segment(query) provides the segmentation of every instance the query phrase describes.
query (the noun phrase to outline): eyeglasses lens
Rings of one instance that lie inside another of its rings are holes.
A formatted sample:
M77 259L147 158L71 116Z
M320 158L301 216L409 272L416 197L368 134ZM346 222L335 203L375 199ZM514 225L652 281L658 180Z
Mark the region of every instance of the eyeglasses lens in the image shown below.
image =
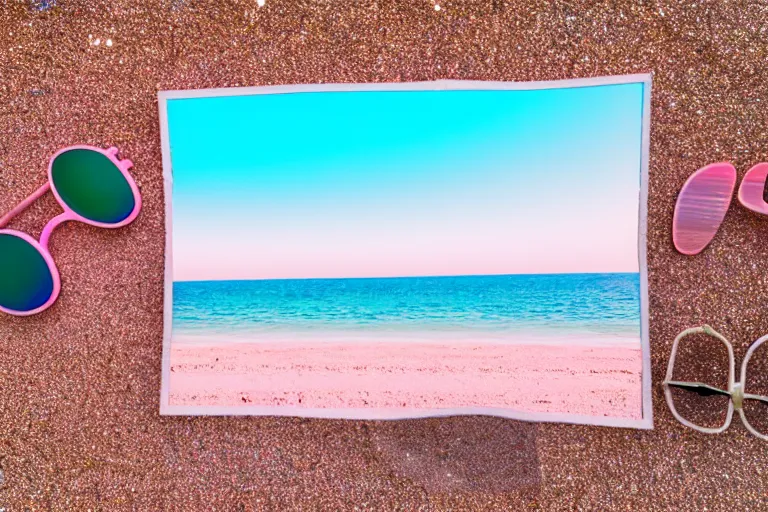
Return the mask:
M703 333L686 336L679 341L672 380L677 381L702 383L724 391L728 390L728 379L729 361L727 347L719 340ZM698 426L706 428L717 428L724 425L727 417L729 396L717 393L707 388L669 386L675 408L681 417Z
M747 394L760 395L764 397L768 400L768 342L764 342L755 349L750 358L747 364L744 391ZM768 435L768 401L757 400L753 399L745 399L743 405L745 416L748 422L756 431L762 435Z

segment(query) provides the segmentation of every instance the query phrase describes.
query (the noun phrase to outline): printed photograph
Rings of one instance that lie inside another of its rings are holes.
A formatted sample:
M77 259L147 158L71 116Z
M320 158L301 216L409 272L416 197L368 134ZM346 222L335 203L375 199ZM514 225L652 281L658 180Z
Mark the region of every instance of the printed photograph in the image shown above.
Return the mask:
M533 421L555 421L648 428L647 334L644 330L645 302L644 183L649 80L563 82L546 85L446 82L388 85L307 86L163 92L160 97L168 220L167 293L161 410L163 414L298 415L312 417L386 419L463 414L489 414Z

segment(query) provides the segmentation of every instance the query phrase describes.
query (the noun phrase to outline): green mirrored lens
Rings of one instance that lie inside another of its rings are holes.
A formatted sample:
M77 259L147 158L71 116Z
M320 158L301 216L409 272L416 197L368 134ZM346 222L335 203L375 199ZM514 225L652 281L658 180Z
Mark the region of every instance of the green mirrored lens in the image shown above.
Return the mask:
M17 236L5 233L1 233L0 238L0 306L16 311L22 312L31 311L45 304L53 293L54 283L50 268L41 253L29 242Z
M135 199L131 187L119 168L105 155L96 151L85 149L73 149L60 154L53 162L51 174L54 187L61 198L74 212L90 220L107 224L116 224L126 219L134 211Z

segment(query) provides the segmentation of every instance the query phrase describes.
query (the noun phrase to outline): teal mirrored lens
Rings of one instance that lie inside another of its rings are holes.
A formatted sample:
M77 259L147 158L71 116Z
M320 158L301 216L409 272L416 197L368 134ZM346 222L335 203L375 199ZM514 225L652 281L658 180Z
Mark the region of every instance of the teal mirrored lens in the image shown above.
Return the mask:
M120 169L106 156L100 152L86 149L72 149L57 156L52 165L52 184L66 205L81 216L93 221L108 224L116 224L126 219L135 209L135 199L132 189Z
M53 294L54 286L54 280L47 262L37 248L27 241L17 236L5 233L1 233L0 238L0 306L14 311L25 312L34 310L45 304Z

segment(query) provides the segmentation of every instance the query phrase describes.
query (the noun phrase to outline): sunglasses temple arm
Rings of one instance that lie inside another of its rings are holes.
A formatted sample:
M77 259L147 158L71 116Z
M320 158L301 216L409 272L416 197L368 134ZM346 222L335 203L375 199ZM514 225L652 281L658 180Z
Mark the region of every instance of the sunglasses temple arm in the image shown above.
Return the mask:
M34 192L8 213L0 218L0 230L4 227L16 216L28 207L34 202L50 190L50 183L47 182Z

